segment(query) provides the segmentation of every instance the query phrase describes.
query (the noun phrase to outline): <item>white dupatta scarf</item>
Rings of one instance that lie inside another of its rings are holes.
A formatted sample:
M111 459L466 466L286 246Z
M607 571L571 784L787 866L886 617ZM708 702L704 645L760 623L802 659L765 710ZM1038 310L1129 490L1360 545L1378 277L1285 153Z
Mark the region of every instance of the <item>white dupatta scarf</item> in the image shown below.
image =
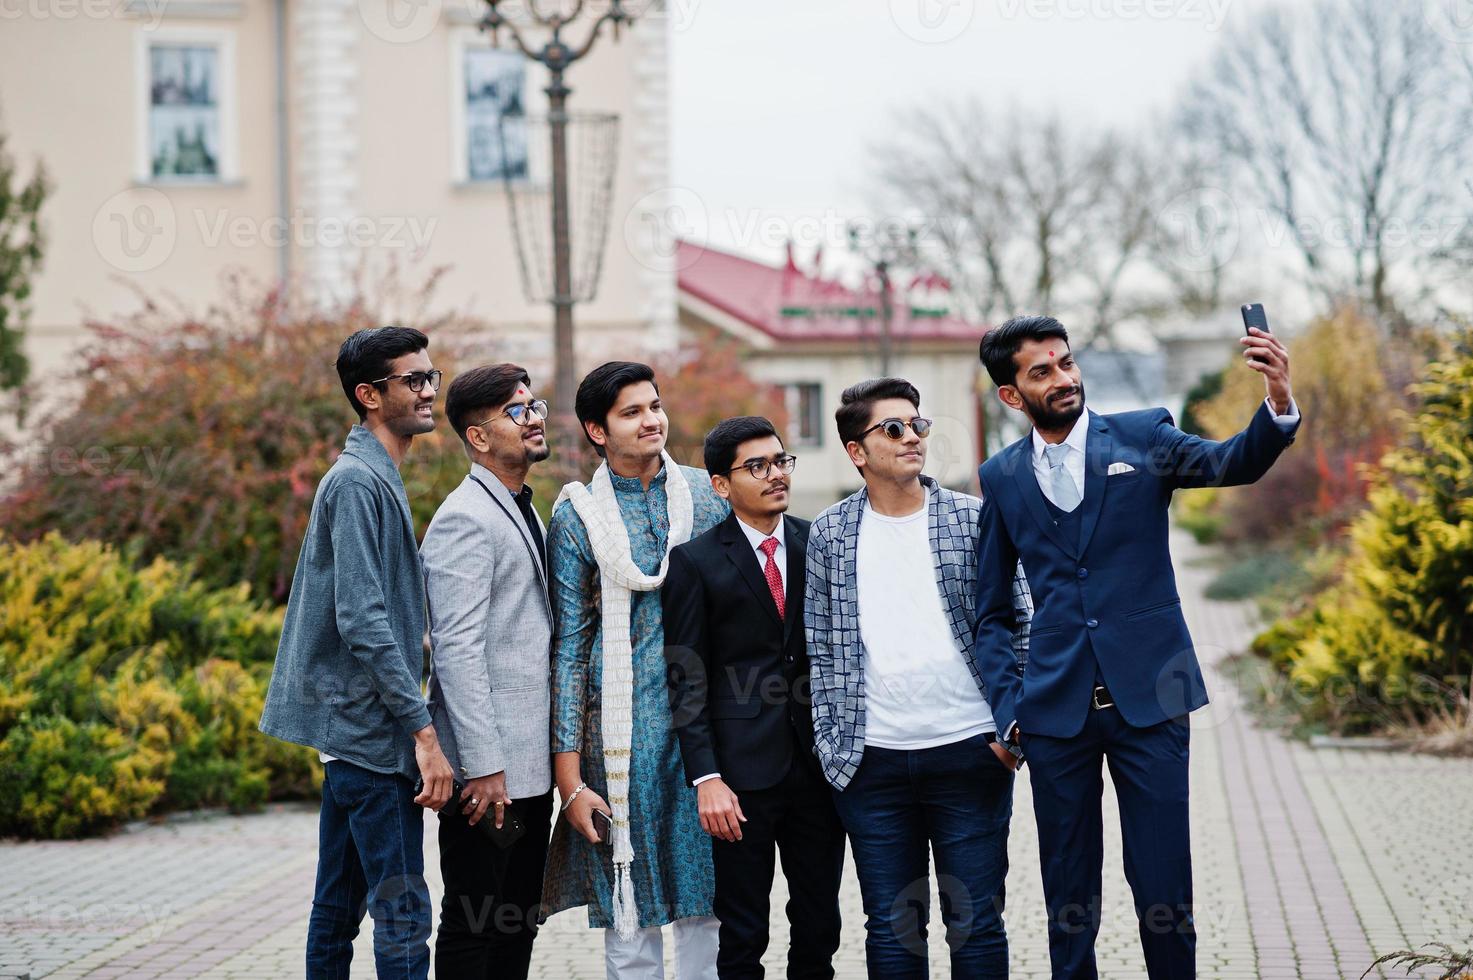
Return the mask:
M632 592L659 590L666 575L670 549L689 540L693 525L693 497L684 473L667 452L662 452L670 524L665 554L655 575L645 575L633 562L629 537L615 494L607 463L600 464L587 486L573 481L563 488L557 503L568 499L585 526L600 574L601 594L603 746L609 804L612 810L612 838L614 871L613 906L614 928L622 939L632 939L639 921L631 876L634 855L630 831L629 792L632 729L633 655L630 620Z

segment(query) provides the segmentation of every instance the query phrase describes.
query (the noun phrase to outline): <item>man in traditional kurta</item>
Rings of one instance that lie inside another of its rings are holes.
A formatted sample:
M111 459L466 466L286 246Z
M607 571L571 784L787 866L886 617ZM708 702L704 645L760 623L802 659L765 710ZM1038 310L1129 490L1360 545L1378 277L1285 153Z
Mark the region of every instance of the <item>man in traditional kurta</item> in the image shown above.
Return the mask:
M544 891L544 914L587 905L590 927L603 928L609 977L663 980L662 926L673 923L678 979L714 978L719 929L712 913L714 886L710 839L700 825L695 791L687 785L668 703L660 596L669 550L725 520L729 509L701 471L676 465L664 449L669 426L651 368L642 364L610 361L591 372L578 388L575 410L582 427L604 461L587 485L569 483L555 507L549 533L549 566L555 624L552 709L554 768L562 809L549 850ZM611 830L595 823L594 810L610 816Z

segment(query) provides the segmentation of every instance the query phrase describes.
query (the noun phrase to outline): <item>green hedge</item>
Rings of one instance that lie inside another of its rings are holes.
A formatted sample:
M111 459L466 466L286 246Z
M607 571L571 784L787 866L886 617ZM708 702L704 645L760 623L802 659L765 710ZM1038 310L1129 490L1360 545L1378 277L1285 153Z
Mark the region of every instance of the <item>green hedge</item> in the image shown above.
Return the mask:
M1310 694L1306 715L1347 733L1468 716L1473 670L1473 330L1467 330L1446 357L1430 366L1425 381L1413 387L1422 402L1410 426L1411 444L1388 454L1382 461L1383 471L1369 497L1369 508L1351 525L1351 548L1339 580L1299 616L1278 624L1257 639L1255 648L1287 672L1296 689Z
M282 611L250 599L247 586L214 590L163 558L138 568L129 556L98 542L70 543L53 533L29 545L0 538L0 834L53 838L80 837L153 812L207 806L256 807L269 798L307 795L317 779L312 752L262 736L256 727L282 621Z

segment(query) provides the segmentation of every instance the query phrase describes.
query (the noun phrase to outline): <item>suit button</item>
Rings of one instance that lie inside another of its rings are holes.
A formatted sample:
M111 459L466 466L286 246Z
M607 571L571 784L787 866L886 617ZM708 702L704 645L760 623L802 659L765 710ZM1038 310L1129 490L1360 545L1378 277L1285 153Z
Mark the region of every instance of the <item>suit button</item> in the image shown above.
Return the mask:
M790 654L785 656L785 660L790 663L794 662L795 659L793 655Z
M1089 573L1086 568L1081 567L1077 571L1077 577L1082 580L1087 578Z
M1085 625L1091 629L1097 628L1099 624L1097 620L1092 618L1087 620Z

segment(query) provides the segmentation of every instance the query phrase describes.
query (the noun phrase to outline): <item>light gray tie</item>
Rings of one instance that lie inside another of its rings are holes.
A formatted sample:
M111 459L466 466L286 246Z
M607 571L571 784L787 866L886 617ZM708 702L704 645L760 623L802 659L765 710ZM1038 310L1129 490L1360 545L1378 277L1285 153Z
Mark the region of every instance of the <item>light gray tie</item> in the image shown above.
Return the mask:
M1065 443L1044 446L1044 455L1049 466L1052 500L1055 505L1065 512L1072 512L1079 504L1081 500L1080 492L1064 463L1065 455L1070 449Z

